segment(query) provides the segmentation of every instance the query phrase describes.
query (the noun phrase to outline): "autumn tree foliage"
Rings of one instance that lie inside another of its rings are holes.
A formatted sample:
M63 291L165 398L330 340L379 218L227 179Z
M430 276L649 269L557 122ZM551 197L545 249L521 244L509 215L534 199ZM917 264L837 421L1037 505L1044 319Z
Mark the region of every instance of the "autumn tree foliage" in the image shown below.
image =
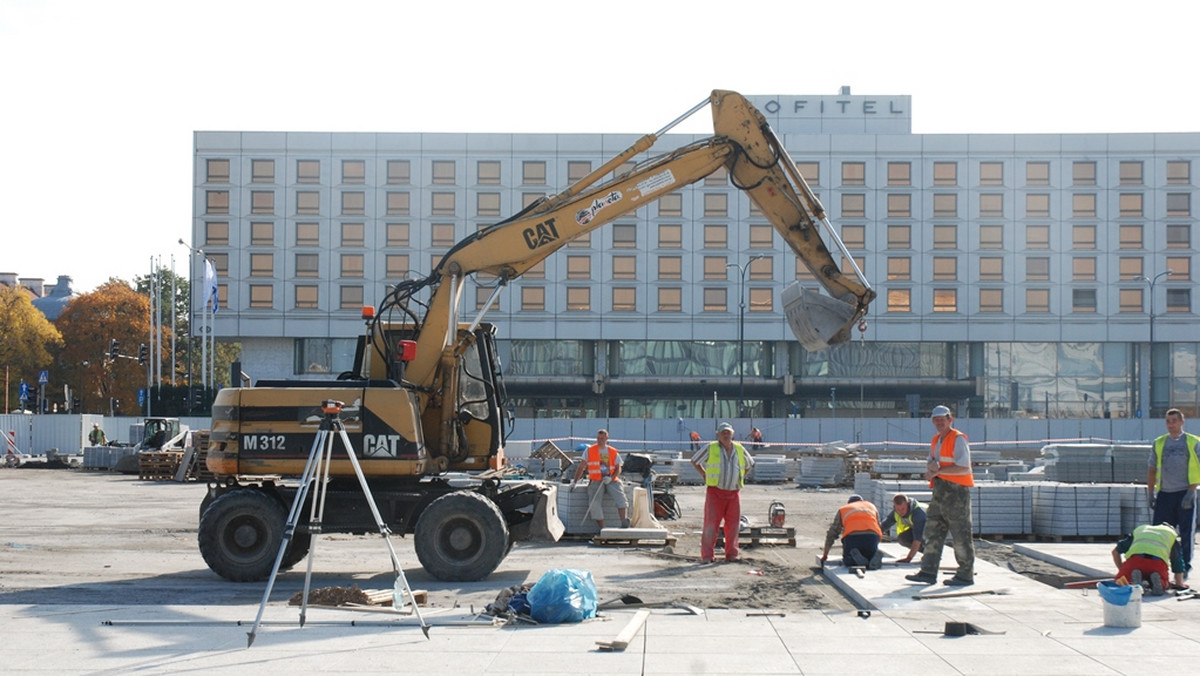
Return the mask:
M57 375L60 383L65 383L75 390L85 412L108 413L110 397L120 401L118 414L137 415L141 412L137 402L137 390L147 387L147 367L139 364L137 359L139 345L148 342L150 327L150 305L148 296L136 292L126 281L111 279L95 290L72 299L64 309L55 323L63 338L63 346L58 359ZM108 358L111 339L117 339L121 356L114 360ZM169 341L169 326L164 331L164 341Z
M0 364L7 368L10 382L14 383L22 381L37 384L39 371L50 366L53 360L53 352L64 343L60 333L32 303L32 298L27 291L15 287L1 286L0 292ZM18 391L14 385L6 394L9 409L15 409L18 404Z

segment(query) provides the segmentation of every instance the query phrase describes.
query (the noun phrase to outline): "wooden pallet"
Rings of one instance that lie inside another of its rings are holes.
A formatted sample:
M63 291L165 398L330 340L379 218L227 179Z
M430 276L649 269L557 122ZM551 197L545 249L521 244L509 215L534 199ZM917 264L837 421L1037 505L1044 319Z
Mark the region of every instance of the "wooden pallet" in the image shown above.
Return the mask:
M153 451L139 453L139 480L174 480L182 458L182 451Z
M789 527L750 527L739 532L739 546L745 545L752 546L776 546L781 545L796 546L795 528ZM718 533L717 547L724 547L724 538L723 533Z

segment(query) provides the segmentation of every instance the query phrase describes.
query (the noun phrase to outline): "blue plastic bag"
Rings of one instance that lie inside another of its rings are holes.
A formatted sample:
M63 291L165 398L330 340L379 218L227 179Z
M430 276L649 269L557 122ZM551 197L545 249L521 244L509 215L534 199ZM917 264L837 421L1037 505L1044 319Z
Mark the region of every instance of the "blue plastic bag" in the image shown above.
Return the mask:
M570 569L553 569L546 572L527 594L527 600L531 608L531 617L538 622L547 624L580 622L595 617L598 601L597 589L590 571Z

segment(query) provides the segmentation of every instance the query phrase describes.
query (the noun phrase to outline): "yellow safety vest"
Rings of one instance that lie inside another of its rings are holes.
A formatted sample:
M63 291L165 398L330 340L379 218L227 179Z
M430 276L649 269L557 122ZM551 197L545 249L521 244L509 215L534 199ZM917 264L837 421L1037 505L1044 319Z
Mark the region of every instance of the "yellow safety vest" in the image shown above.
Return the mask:
M909 500L909 511L907 517L899 517L897 514L896 523L896 530L898 535L912 529L914 512L918 509L923 509L923 506L917 500Z
M712 442L709 446L706 467L706 486L719 486L722 461L722 449L719 442ZM734 442L734 449L736 450L740 472L738 483L739 488L744 485L744 478L746 471L745 450L741 444Z
M1188 465L1188 484L1200 484L1200 461L1197 456L1196 446L1200 438L1189 433L1184 433L1186 446L1189 452ZM1162 480L1162 457L1166 439L1169 435L1162 435L1155 440L1156 466L1156 491L1161 490Z
M1168 526L1162 525L1142 525L1133 530L1133 541L1126 554L1130 556L1137 554L1153 556L1163 561L1169 561L1171 551L1177 539L1175 531Z

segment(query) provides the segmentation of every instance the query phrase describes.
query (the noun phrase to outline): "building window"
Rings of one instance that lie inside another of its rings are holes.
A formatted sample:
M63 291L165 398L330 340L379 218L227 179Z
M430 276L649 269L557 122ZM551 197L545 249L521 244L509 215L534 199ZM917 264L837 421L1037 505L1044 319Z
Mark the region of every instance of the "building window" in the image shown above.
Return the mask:
M1091 225L1080 225L1072 227L1073 241L1073 249L1096 249L1096 227Z
M319 246L319 227L317 223L305 223L296 223L296 246L304 247L311 246Z
M261 309L268 309L273 307L273 285L250 285L249 289L250 299L249 304L250 308Z
M954 289L933 289L933 312L938 313L957 312L957 291Z
M1122 185L1143 185L1143 163L1140 161L1121 161L1119 164L1119 183Z
M724 193L704 193L704 217L726 217L728 214L728 195Z
M251 183L273 183L275 175L274 160L266 159L255 159L251 161Z
M704 248L709 249L724 249L728 248L727 226L723 225L704 225Z
M1003 194L980 194L979 201L980 217L989 218L1000 218L1004 216L1003 201Z
M979 294L979 308L980 312L996 313L1003 312L1003 289L980 289Z
M842 225L841 238L846 247L852 249L865 249L865 226L861 225Z
M1047 257L1029 257L1025 258L1026 271L1025 276L1026 281L1048 281L1050 278L1050 259Z
M407 185L411 183L411 166L409 160L387 160L387 184L392 185Z
M492 160L477 161L477 179L478 183L488 185L501 185L501 162Z
M406 192L388 192L386 196L386 215L410 215L410 194Z
M682 226L678 224L664 224L658 226L658 248L682 248Z
M528 269L523 277L533 279L545 279L545 270L546 264L544 259L543 259Z
M567 311L590 311L590 293L591 289L588 287L568 287L566 290Z
M749 237L749 249L775 249L774 234L775 232L773 226L763 225L752 225L748 225Z
M456 166L454 161L442 160L434 160L431 167L432 171L431 182L438 185L454 185L456 182Z
M682 216L682 194L678 192L674 192L662 196L659 200L658 209L658 213L660 217L678 217Z
M708 186L724 186L728 184L728 174L726 168L722 166L717 169L704 178L703 185Z
M852 185L861 186L865 185L865 163L861 162L842 162L842 185Z
M682 289L678 288L663 288L659 287L657 295L657 309L661 312L682 312Z
M1190 289L1182 288L1184 289L1168 288L1166 292L1166 306L1167 312L1181 312L1186 313L1191 312L1190 297Z
M660 256L658 259L658 279L663 280L682 280L682 258L678 256Z
M953 225L935 225L933 228L933 249L957 249L957 226Z
M295 277L319 277L319 254L302 253L295 254Z
M612 258L612 279L628 280L637 279L636 269L637 256L615 255Z
M294 288L294 305L295 309L318 309L318 285L296 285Z
M613 287L612 292L612 309L616 312L632 312L636 311L636 289L632 287Z
M1096 281L1096 258L1092 257L1076 257L1072 259L1072 279L1075 281Z
M887 228L887 249L911 249L911 227L906 225L889 225Z
M300 191L296 193L296 213L304 215L316 215L320 213L320 202L319 193L314 191Z
M360 247L364 246L365 240L365 226L361 223L343 223L341 226L341 246L346 247Z
M795 261L795 279L800 280L815 280L816 278L814 274L803 260L796 256Z
M543 161L524 161L522 164L522 185L546 185L546 163Z
M1177 282L1191 280L1190 268L1191 266L1191 257L1166 257L1166 268L1172 271L1171 280Z
M224 190L210 190L206 192L206 214L229 214L229 192Z
M206 162L206 181L210 183L230 183L230 161L227 159L208 159Z
M1140 257L1121 257L1118 262L1119 266L1118 273L1120 280L1125 281L1134 280L1143 275L1143 259Z
M957 218L957 195L952 193L945 194L933 194L933 207L934 217L939 218Z
M1004 277L1003 272L1003 257L985 256L979 258L978 265L979 281L1003 281Z
M250 256L250 277L270 277L274 275L273 264L273 254L267 253L252 253Z
M1076 313L1095 313L1097 310L1097 296L1096 289L1090 288L1085 288L1081 289L1072 289L1072 311Z
M1033 313L1047 313L1050 311L1049 300L1050 294L1048 289L1042 289L1026 289L1025 295L1026 299L1026 311Z
M1186 217L1190 216L1190 193L1168 193L1166 196L1166 215L1169 217Z
M841 217L865 217L865 195L861 194L843 194L841 197Z
M747 270L749 280L767 281L774 279L774 260L771 256L757 259L748 262L749 266ZM862 267L860 261L860 269Z
M501 215L501 197L500 193L477 193L477 216L484 217L497 217Z
M308 184L315 184L320 183L320 162L316 160L297 160L297 183Z
M524 286L521 290L521 309L524 311L545 311L545 288L538 286Z
M1038 193L1036 194L1027 194L1025 197L1025 207L1026 217L1033 218L1048 218L1050 215L1050 195Z
M1143 248L1143 226L1139 225L1121 225L1119 228L1119 248L1124 249L1139 249Z
M935 162L933 166L934 172L934 186L955 186L958 184L957 177L957 163L951 162Z
M911 258L907 257L887 257L887 280L911 280Z
M228 262L229 255L225 253L207 253L206 256L213 264L215 270L219 276L228 276L229 271Z
M1118 312L1122 313L1139 313L1143 311L1143 290L1140 288L1130 288L1128 289L1120 289L1118 294L1119 302Z
M365 161L361 160L342 160L342 182L349 184L360 184L365 183Z
M585 161L569 161L567 164L567 178L568 182L573 183L580 181L591 172L591 162Z
M340 256L341 264L341 277L349 277L360 278L364 276L364 256L361 254L343 254Z
M521 208L526 209L538 201L546 197L541 193L529 192L521 193Z
M702 290L703 300L703 312L724 312L728 310L727 301L727 289L723 288L705 288Z
M348 310L361 310L364 304L364 294L362 286L350 285L340 286L339 293L339 309Z
M475 306L476 311L483 310L485 305L492 296L494 289L492 286L477 286L475 290L476 301ZM499 297L496 297L488 309L490 311L500 311Z
M816 186L820 185L820 166L818 162L797 162L796 166L800 174L810 186Z
M907 162L888 162L887 167L887 184L890 186L907 186L911 185L911 163Z
M592 233L589 232L578 236L568 241L567 246L569 248L580 248L585 249L591 247ZM613 225L614 230L619 226Z
M251 245L269 246L274 244L274 222L253 222L250 224L251 236Z
M906 218L911 217L911 195L907 194L889 194L887 197L888 218Z
M1186 225L1166 225L1166 242L1167 248L1190 248L1190 226Z
M1139 193L1124 193L1119 195L1119 217L1141 217L1143 214L1143 195Z
M1030 161L1026 163L1026 184L1032 186L1046 186L1050 185L1050 167L1049 162L1041 161Z
M620 223L612 225L613 248L637 248L637 225L628 223Z
M728 279L728 270L726 266L727 257L723 256L705 256L703 259L703 278L707 280L721 280Z
M386 246L391 247L408 247L410 239L410 226L406 223L388 223L386 226Z
M1001 186L1004 184L1003 179L1003 162L980 162L980 186Z
M389 254L385 256L385 275L389 278L401 278L406 277L410 269L409 262L409 256L404 254Z
M1085 193L1083 194L1076 194L1072 196L1073 210L1073 217L1078 218L1096 218L1096 194Z
M1166 181L1168 185L1190 185L1190 161L1168 161L1166 165Z
M228 222L221 222L215 221L205 223L205 246L216 245L229 245L229 226Z
M365 193L355 191L353 192L343 192L341 195L341 213L343 216L348 215L365 215Z
M748 298L748 303L747 310L750 312L769 312L773 311L773 289L769 288L750 288L747 290Z
M909 313L912 311L911 302L911 289L889 289L887 292L887 312L892 313Z
M1077 161L1073 163L1073 185L1080 186L1089 186L1096 185L1096 163L1093 161Z
M1050 231L1049 226L1041 225L1031 225L1026 227L1026 248L1031 249L1049 249Z
M436 223L431 225L431 246L436 247L448 247L453 245L456 241L455 232L455 227L453 223Z
M952 281L957 280L957 258L953 257L933 257L933 279L939 281Z
M979 245L980 249L1003 249L1004 245L1003 238L1003 226L997 225L986 225L984 226L979 226L979 232L980 240Z
M572 255L567 257L567 279L591 279L591 256Z
M431 194L431 214L437 216L452 216L456 214L455 205L455 193L435 192Z

